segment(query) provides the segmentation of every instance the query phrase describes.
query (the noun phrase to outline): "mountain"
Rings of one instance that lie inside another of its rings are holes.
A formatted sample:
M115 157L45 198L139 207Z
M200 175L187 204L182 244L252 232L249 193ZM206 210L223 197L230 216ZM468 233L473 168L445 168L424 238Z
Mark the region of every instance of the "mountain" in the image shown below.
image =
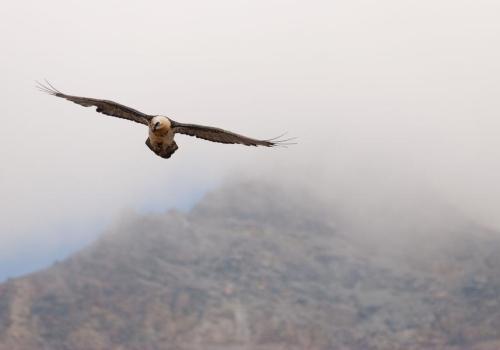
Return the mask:
M208 195L188 213L172 211L159 215L129 215L91 246L45 270L0 284L0 350L153 350L162 349L181 350L376 349L410 349L484 350L500 348L500 240L495 234L467 221L423 226L427 232L426 239L411 240L411 245L391 245L375 247L363 241L363 237L336 208L343 203L331 206L302 191L264 183L249 182L229 185ZM402 238L412 232L400 232Z

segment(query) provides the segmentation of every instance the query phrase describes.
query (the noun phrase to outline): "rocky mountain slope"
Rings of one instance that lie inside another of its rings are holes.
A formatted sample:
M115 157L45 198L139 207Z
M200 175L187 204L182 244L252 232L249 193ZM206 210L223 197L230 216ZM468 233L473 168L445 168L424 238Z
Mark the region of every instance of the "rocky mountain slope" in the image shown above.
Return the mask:
M397 252L373 250L342 225L343 220L323 204L307 195L265 184L247 183L228 186L207 196L189 213L170 212L166 214L145 216L133 215L105 234L92 246L46 270L0 284L0 350L144 350L247 349L266 350L289 349L466 349L483 350L500 348L500 239L473 225L466 224L443 226L434 235L451 239L424 240Z

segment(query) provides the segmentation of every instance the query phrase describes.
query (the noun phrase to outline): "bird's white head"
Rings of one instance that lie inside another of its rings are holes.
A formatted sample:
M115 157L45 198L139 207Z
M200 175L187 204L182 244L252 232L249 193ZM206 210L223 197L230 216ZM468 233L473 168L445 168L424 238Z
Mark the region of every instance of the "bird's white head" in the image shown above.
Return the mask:
M163 116L156 116L151 119L150 126L150 128L152 132L166 131L170 130L171 126L171 122L170 121L167 117Z

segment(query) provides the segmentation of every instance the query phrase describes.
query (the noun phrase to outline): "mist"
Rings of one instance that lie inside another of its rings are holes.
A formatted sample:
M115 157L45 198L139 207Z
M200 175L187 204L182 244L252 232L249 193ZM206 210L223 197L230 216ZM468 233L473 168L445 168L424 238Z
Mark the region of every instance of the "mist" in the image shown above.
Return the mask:
M496 183L500 173L500 105L497 96L500 91L498 2L491 1L319 1L312 3L292 1L227 1L143 2L125 6L119 1L98 2L94 0L5 3L0 26L3 110L0 132L0 209L0 261L15 259L23 252L47 249L52 252L91 241L125 211L162 212L173 207L189 210L203 194L235 178L265 179L307 189L341 206L356 222L371 227L376 218L398 218L402 225L413 226L425 221L469 220L493 229L500 228L497 209L500 204L500 188ZM43 94L34 89L34 81L46 78L64 93L114 100L142 111L167 115L175 120L217 126L259 138L269 138L285 132L298 138L298 144L286 149L256 149L219 145L178 136L179 151L168 161L156 157L145 147L146 129ZM382 243L390 243L391 237L413 230L398 230L392 235L384 234ZM441 215L440 208L453 207L453 214ZM380 228L361 230L372 233L388 232ZM430 211L440 220L429 218Z

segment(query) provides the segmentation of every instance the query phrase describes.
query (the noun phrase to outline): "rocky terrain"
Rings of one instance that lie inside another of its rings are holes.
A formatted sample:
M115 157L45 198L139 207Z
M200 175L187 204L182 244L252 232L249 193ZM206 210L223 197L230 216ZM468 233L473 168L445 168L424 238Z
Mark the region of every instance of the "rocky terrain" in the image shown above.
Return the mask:
M430 232L422 239L393 251L376 249L362 240L334 209L307 195L265 184L248 183L228 186L208 195L188 213L172 212L160 215L131 215L106 233L96 243L77 254L45 270L0 284L0 350L155 350L159 349L186 350L370 349L454 349L486 350L500 349L500 238L478 226L465 222L439 226L440 232Z

